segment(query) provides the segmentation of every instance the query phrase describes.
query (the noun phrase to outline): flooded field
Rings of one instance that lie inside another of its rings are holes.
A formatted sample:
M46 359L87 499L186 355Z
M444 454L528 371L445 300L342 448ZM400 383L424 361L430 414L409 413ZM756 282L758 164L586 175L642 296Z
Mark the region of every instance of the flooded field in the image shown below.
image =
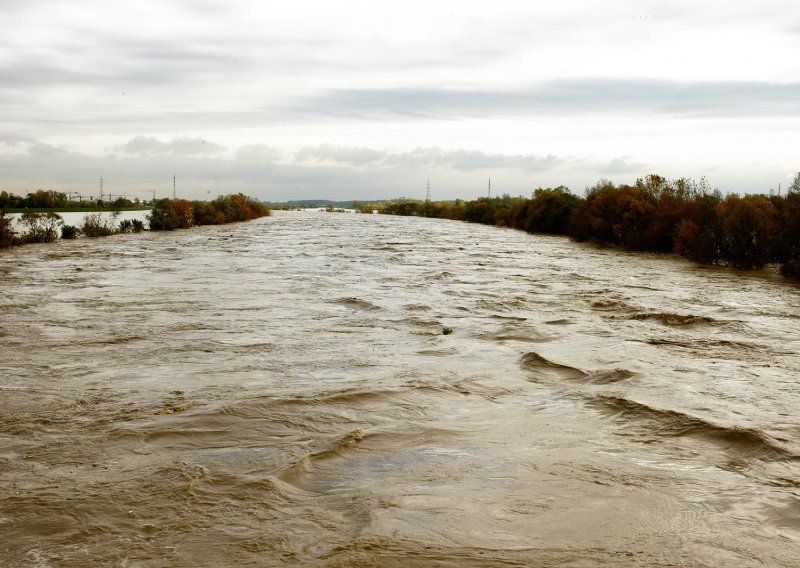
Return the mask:
M80 227L84 225L87 217L97 215L102 222L107 223L110 227L118 228L120 221L127 220L131 221L135 219L143 222L146 228L150 225L147 218L150 213L150 209L142 210L111 212L106 211L98 212L88 211L90 212L58 212L65 225L69 225ZM15 221L13 228L18 232L25 232L27 229L20 221L22 214L18 213L11 213L7 216Z
M0 566L796 566L800 551L800 287L780 277L697 266L680 259L601 249L557 238L442 220L312 212L281 212L251 223L23 246L0 255Z

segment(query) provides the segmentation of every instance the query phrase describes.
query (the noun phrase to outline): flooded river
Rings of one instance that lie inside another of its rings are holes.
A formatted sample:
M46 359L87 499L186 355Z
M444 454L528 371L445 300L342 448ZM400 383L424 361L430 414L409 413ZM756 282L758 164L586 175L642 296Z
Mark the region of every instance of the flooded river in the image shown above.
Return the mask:
M776 276L699 267L684 260L601 249L559 238L442 220L312 212L280 212L252 223L26 246L0 253L0 566L797 566L800 549L800 287Z

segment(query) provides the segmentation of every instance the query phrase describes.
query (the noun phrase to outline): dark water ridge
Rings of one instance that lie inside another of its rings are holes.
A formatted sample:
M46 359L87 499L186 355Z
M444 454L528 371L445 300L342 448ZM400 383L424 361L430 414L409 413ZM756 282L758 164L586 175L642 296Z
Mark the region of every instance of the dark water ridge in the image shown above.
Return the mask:
M12 566L597 566L793 566L800 555L800 384L800 289L780 277L697 266L687 261L589 247L563 239L443 220L280 211L251 223L22 247L0 254L0 523L0 564Z

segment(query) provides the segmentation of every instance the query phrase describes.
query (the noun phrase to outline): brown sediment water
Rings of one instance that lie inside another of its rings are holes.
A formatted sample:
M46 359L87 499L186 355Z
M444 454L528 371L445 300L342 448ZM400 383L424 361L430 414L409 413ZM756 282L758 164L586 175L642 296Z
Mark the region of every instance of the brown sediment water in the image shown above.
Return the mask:
M779 276L700 267L683 260L596 248L563 239L450 221L318 212L282 212L246 224L19 247L0 255L0 566L795 566L800 550L800 288Z

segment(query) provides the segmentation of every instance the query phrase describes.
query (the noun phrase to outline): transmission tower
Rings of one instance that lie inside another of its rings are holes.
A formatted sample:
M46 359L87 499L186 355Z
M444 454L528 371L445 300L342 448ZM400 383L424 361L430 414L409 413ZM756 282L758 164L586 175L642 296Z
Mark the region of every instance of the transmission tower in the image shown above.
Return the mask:
M491 178L489 178L488 185L488 198L491 198Z
M430 202L431 200L430 180L429 176L428 178L427 184L426 201L426 202Z

